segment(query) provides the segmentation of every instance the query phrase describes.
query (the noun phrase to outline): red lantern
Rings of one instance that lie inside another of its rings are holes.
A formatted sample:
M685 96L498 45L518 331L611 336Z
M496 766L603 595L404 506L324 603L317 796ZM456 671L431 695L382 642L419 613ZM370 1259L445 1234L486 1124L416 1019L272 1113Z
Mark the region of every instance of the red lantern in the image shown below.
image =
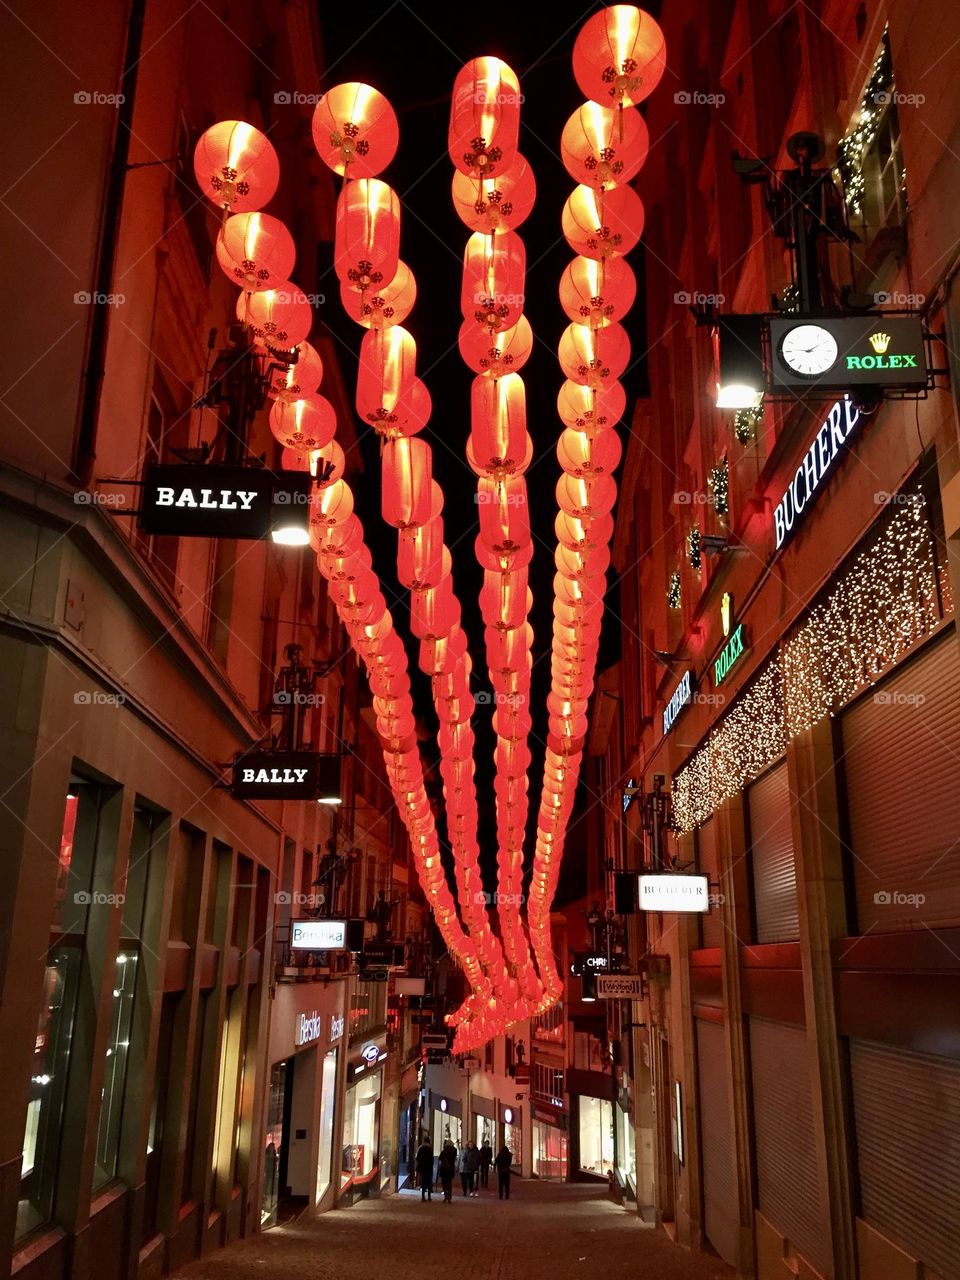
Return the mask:
M600 391L568 379L563 385L558 395L557 405L559 416L566 426L576 428L591 433L600 428L614 426L623 416L626 406L626 397L621 382L608 380Z
M198 184L204 195L220 208L234 213L258 211L273 198L279 182L279 164L276 152L266 135L253 126L242 121L227 120L213 125L202 134L194 150L194 170Z
M568 428L561 434L557 447L557 457L564 471L575 476L585 476L606 474L611 475L618 465L622 455L622 445L616 432L611 430L598 431L592 438L585 433Z
M289 402L300 398L314 391L319 387L323 374L323 365L320 356L308 342L300 342L292 354L297 358L287 365L286 362L291 356L284 356L284 368L273 370L268 394L273 398Z
M525 389L522 378L517 374L509 374L494 381L483 377L475 378L472 385L471 400L471 444L477 464L491 475L515 472L521 465L527 449Z
M616 500L617 490L616 484L612 477L606 475L590 478L578 477L564 473L557 482L556 492L558 505L566 514L581 518L601 516L611 511Z
M595 519L585 520L580 517L571 515L561 509L555 521L555 529L558 540L562 545L572 550L583 550L604 545L611 540L613 533L613 515L607 514Z
M403 437L385 442L382 458L382 512L385 522L401 529L424 525L431 517L432 452L429 443L416 437Z
M371 329L365 334L361 344L356 403L358 414L378 430L385 430L395 422L395 413L400 396L413 384L416 364L416 344L411 334L399 324L386 329Z
M295 285L288 281L276 289L269 289L254 293L240 293L236 308L237 318L247 325L256 344L269 350L289 351L305 340L310 331L313 319L312 309L307 296Z
M629 252L639 241L644 225L644 207L639 195L628 185L619 186L608 191L581 184L574 189L564 206L561 221L564 236L573 251L588 258L605 259L621 257Z
M483 569L493 569L503 572L528 565L532 561L533 553L533 545L531 541L520 548L516 548L505 551L495 552L486 546L478 535L474 545L477 559Z
M559 345L560 364L566 376L574 381L598 390L617 380L627 367L630 357L630 344L625 331L620 324L614 323L603 329L592 329L588 326L572 324L565 330Z
M665 67L666 53L664 36L656 21L645 11L630 5L612 5L592 15L581 29L574 44L573 69L578 86L589 99L609 106L630 107L645 99L659 83Z
M512 328L493 333L486 325L478 323L473 317L466 319L460 329L458 342L462 358L474 372L492 378L497 378L508 372L518 372L526 363L532 350L533 340L532 330L525 316L521 315Z
M414 590L436 585L445 574L445 563L442 520L428 520L423 526L405 529L400 532L398 540L397 571L401 584Z
M448 138L448 151L456 169L466 175L477 177L494 175L511 168L516 160L521 98L518 78L508 65L496 57L478 57L467 63L458 74L454 82Z
M270 410L269 423L272 434L284 446L299 452L310 452L321 449L332 440L336 429L336 414L331 404L325 397L315 394L292 402L276 401Z
M524 158L518 154L512 166L495 177L474 178L459 172L454 174L452 189L453 202L457 214L471 231L488 234L503 230L516 230L528 217L535 203L536 189L533 171Z
M295 263L295 248L291 235L282 221L269 215L257 212L236 214L226 219L216 243L216 257L221 268L230 279L246 291L253 292L281 287L290 277Z
M559 294L562 307L571 321L597 328L622 320L632 306L636 296L636 282L634 274L628 265L620 259L601 261L578 256L567 267L560 281Z
M412 309L416 298L416 281L410 269L401 261L392 280L388 283L359 292L351 285L340 284L341 301L347 314L357 323L369 329L379 329L403 323Z
M346 462L344 452L336 440L332 440L324 446L310 453L310 469L316 478L317 487L322 488L343 479Z
M312 494L311 511L311 524L320 528L344 523L353 513L353 497L351 489L344 481L340 480L329 486Z
M315 110L312 125L314 143L323 162L337 174L353 179L373 177L382 171L394 157L399 139L399 130L396 115L388 100L377 89L362 83L351 82L337 85L322 96Z
M648 130L639 112L632 110L622 112L600 106L593 102L587 102L571 115L564 128L561 138L561 158L564 166L575 182L606 189L627 183L636 175L646 158L649 148Z
M525 251L522 240L515 232L503 232L496 235L473 234L469 239L465 250L461 299L461 308L465 318L472 318L491 333L510 328L518 322L523 311L525 282Z
M497 481L483 478L479 479L477 499L479 508L480 536L485 545L494 552L523 547L530 541L530 526L526 487L522 477L507 477Z
M343 188L337 202L334 249L334 266L341 283L349 285L361 292L391 281L397 273L399 261L400 203L395 191L387 184L376 178L362 178L347 183Z

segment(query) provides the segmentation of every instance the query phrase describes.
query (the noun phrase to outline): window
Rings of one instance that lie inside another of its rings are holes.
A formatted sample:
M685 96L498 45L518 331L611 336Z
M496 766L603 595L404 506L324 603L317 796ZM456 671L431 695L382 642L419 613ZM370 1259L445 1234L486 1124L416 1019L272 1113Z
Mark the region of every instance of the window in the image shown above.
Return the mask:
M839 147L838 166L850 221L863 240L868 241L881 229L900 226L905 222L907 211L906 183L896 91L888 34L885 30L855 119Z
M610 1101L584 1096L580 1096L579 1104L580 1167L582 1171L604 1176L612 1170L614 1157L613 1105Z
M333 1144L334 1113L336 1094L337 1049L332 1049L325 1054L322 1066L321 1089L321 1100L319 1118L319 1141L315 1203L319 1204L331 1182L331 1167Z

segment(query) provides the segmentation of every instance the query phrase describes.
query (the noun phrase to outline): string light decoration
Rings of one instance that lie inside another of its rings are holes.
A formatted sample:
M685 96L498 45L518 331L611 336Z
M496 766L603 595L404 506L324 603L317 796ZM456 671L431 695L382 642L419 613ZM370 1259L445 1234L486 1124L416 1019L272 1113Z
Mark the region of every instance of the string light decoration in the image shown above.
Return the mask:
M799 311L800 303L800 295L799 286L793 281L784 286L775 302L776 309L782 313L795 313Z
M712 493L714 508L718 517L726 517L729 513L729 470L728 461L725 456L721 462L711 469L708 478L708 485Z
M681 833L695 830L726 799L737 793L784 753L788 742L828 714L833 714L881 676L915 644L931 632L951 605L939 596L935 541L925 500L920 490L903 496L909 499L884 525L871 545L858 553L840 579L791 634L673 780L673 807Z
M876 137L881 119L894 84L892 62L888 32L885 27L878 53L862 96L856 123L852 129L839 143L837 164L843 187L845 202L850 213L859 215L862 211L865 194L865 183L862 166L863 156Z
M700 570L702 563L702 535L698 526L693 526L687 533L687 558L690 565L694 570Z
M674 571L669 578L667 589L667 604L670 609L676 610L681 607L682 595L681 575L679 571Z
M756 438L758 429L763 417L763 405L738 410L735 415L733 425L735 438L739 444L746 445Z

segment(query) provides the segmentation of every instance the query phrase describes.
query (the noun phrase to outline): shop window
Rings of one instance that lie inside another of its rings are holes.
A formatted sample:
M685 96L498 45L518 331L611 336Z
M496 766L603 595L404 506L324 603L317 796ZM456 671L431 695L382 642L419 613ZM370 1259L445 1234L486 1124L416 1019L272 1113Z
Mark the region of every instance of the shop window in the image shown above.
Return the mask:
M361 1079L355 1086L348 1088L345 1095L341 1189L367 1182L378 1168L379 1126L382 1071L377 1071Z
M582 1096L579 1100L579 1155L581 1171L604 1176L611 1172L614 1166L613 1103L606 1100Z
M555 1126L535 1120L532 1127L533 1155L533 1173L539 1179L565 1181L567 1176L568 1154L567 1134Z
M178 992L166 995L162 1002L153 1084L151 1092L151 1108L146 1157L144 1205L141 1234L141 1247L160 1233L158 1217L160 1178L163 1161L166 1111L168 1095L174 1027L177 1010L182 994Z
M838 166L851 223L866 242L883 229L901 226L906 221L907 209L906 177L902 149L897 97L888 33L885 31L855 119L849 132L838 146Z
M574 1032L574 1067L579 1070L601 1071L605 1069L604 1045L600 1038L589 1032Z
M318 1156L315 1203L319 1204L331 1183L334 1128L334 1117L336 1097L336 1078L338 1049L332 1049L325 1054L322 1066Z
M265 1141L263 1191L261 1205L261 1228L276 1225L280 1188L280 1168L287 1072L288 1063L284 1061L274 1065L271 1069L270 1085L264 1121Z
M635 1132L629 1111L617 1106L618 1135L617 1151L618 1169L622 1181L626 1183L636 1192L636 1161Z
M116 1176L123 1102L129 1053L138 962L139 956L134 952L122 952L117 956L116 964L104 1080L101 1096L93 1186L94 1192L109 1182Z

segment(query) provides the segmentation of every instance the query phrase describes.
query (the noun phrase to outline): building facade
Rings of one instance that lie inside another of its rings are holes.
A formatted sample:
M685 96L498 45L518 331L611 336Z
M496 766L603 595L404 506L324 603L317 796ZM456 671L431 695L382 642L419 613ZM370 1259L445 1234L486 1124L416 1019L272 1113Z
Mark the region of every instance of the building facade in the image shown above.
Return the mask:
M592 844L613 908L615 871L699 871L708 878L709 912L624 914L632 966L645 980L624 1032L608 1017L633 1111L638 1204L687 1246L715 1251L743 1276L956 1277L960 1187L948 1137L960 1119L958 823L960 710L955 694L960 656L954 616L960 507L956 365L958 344L956 108L948 53L960 36L956 11L911 4L754 5L730 1L693 20L663 11L676 93L652 100L648 118L657 145L637 183L647 203L648 395L636 408L622 475L614 560L620 579L621 659L603 678L618 697L595 698L589 775L600 813ZM822 243L825 312L857 306L921 313L936 387L918 398L798 394L737 414L715 408L715 349L690 307L726 313L796 312L792 259L755 178L792 167L788 141L800 131L821 135L834 186L825 207L842 211L855 239Z

